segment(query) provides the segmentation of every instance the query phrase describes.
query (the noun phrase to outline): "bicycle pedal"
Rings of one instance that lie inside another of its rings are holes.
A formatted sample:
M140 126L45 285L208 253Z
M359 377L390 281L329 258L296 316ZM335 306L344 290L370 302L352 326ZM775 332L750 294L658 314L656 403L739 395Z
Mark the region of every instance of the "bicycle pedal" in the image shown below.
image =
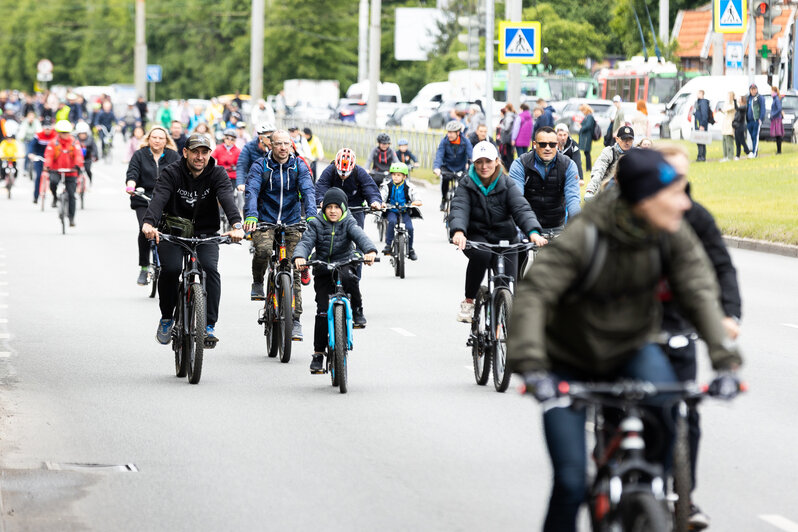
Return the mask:
M204 347L207 349L211 349L215 348L218 342L218 338L205 338L204 341Z
M327 372L327 371L323 369L321 370L310 370L310 373L316 375L326 374Z

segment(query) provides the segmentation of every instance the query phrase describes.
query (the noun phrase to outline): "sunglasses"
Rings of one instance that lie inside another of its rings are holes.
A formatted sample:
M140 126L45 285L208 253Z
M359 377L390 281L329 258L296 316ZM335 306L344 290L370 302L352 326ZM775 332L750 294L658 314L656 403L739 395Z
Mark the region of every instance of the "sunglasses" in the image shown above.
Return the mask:
M552 148L556 148L558 144L557 142L536 142L537 146L544 148L548 147Z

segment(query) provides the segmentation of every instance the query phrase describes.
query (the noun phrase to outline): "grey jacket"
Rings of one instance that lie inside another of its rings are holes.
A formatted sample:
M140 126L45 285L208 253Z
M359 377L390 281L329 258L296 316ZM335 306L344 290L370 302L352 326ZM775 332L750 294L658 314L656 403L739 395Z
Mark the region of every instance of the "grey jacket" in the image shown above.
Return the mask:
M315 258L322 261L331 262L343 261L352 258L355 248L364 253L378 251L362 228L358 226L348 209L343 212L342 218L337 222L330 222L322 212L318 217L309 220L307 228L295 249L292 260L298 257L307 259L315 247Z
M599 192L602 181L612 173L617 162L623 154L620 150L617 141L611 146L605 147L593 165L591 173L591 178L585 189L585 199L588 199Z

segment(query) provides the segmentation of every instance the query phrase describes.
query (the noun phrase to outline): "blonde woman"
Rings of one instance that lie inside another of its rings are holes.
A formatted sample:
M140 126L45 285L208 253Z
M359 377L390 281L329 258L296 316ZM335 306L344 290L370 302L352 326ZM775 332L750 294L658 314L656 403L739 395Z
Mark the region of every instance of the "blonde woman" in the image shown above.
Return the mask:
M149 256L150 246L140 229L149 203L142 198L134 195L136 188L143 188L145 196L152 197L153 190L161 169L170 164L180 160L174 141L165 128L157 124L143 137L140 148L132 155L126 174L126 192L131 195L130 201L131 207L136 213L138 224L138 257L140 270L137 282L141 286L148 284Z
M734 159L735 137L735 129L733 124L735 117L736 109L734 92L729 92L727 100L723 105L721 109L722 113L722 117L721 130L723 142L723 157L719 162L725 162Z

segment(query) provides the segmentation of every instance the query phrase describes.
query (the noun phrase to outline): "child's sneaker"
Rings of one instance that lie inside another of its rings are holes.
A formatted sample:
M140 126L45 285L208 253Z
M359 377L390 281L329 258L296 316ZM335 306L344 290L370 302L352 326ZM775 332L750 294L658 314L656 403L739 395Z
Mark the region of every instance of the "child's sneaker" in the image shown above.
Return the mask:
M410 249L408 254L408 258L412 261L416 261L418 257L414 249Z
M387 256L389 256L391 253L391 246L387 244L385 244L387 245L383 248L382 253Z
M459 311L456 318L458 322L468 323L472 322L474 308L474 304L473 300L466 299L461 303Z
M310 370L311 374L319 374L323 373L323 360L324 356L320 353L314 353L312 356L312 360L310 366Z

